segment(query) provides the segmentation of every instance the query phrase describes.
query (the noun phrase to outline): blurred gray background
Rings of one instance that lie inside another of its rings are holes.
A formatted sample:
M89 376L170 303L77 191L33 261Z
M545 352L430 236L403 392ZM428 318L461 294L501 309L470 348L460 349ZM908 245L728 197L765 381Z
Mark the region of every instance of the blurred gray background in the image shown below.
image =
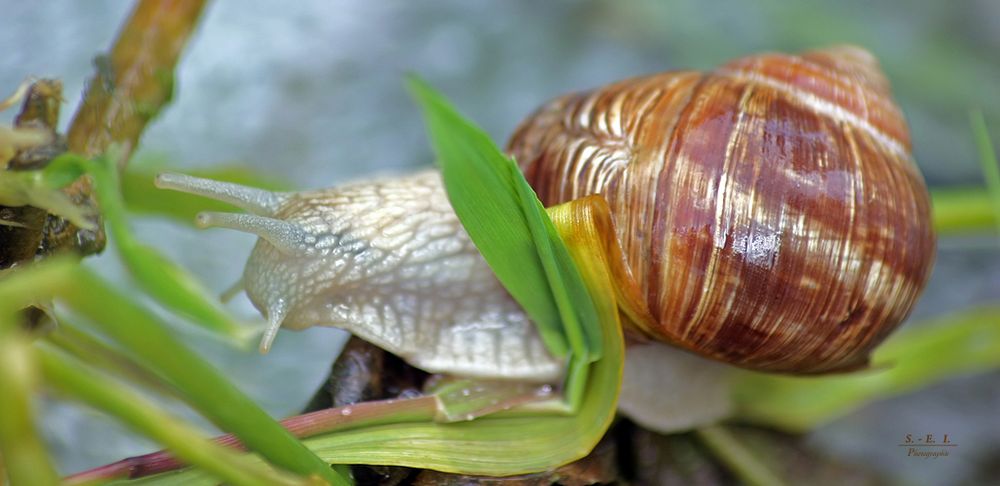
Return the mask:
M148 128L136 160L160 158L179 168L238 162L304 187L326 186L376 172L404 171L429 164L430 154L416 109L403 90L402 75L412 71L428 79L498 140L504 140L521 118L552 96L635 75L672 69L706 69L739 55L766 50L793 51L849 41L867 47L881 60L911 126L917 160L931 185L979 184L980 176L966 114L971 107L984 110L996 143L1000 137L1000 2L992 0L870 2L687 1L435 1L431 2L302 0L294 2L220 0L211 4L180 65L174 103ZM1000 472L1000 373L959 378L904 397L874 403L809 435L809 446L840 459L889 474L905 484L977 484ZM0 94L10 93L27 76L59 77L65 84L64 125L71 119L95 55L106 49L132 6L128 2L54 0L39 2L0 0ZM279 335L275 349L266 357L241 355L194 334L191 340L275 415L290 415L301 407L321 380L343 337L336 331L327 329ZM917 319L1000 298L1000 261L995 237L942 241L934 279L914 315ZM115 425L75 406L51 400L45 403L46 435L59 453L60 468L68 473L148 450L154 446L130 437ZM221 291L238 277L253 238L224 231L201 232L164 221L140 220L135 225L145 237ZM949 458L913 460L895 446L905 434L946 433L962 445ZM120 274L115 259L106 255L89 263L114 277ZM255 314L245 301L234 305L247 318Z

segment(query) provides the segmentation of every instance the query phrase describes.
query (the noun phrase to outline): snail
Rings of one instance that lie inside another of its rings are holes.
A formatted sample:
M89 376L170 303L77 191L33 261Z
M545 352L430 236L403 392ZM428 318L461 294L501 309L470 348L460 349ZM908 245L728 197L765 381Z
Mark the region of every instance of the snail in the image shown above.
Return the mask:
M660 370L639 378L632 355L653 366L680 366L716 375L717 362L760 371L807 374L846 371L866 366L871 351L906 317L929 277L935 247L928 192L912 157L907 127L873 56L857 47L838 47L795 55L763 54L736 59L711 72L671 72L629 79L592 91L559 97L523 121L507 147L546 206L593 194L605 197L626 265L648 307L649 319L635 319L636 331L648 341L627 359L622 408L630 400L629 381L666 380ZM266 351L279 327L298 329L318 325L341 327L427 371L483 378L550 382L562 375L564 364L549 355L529 319L491 273L451 209L437 172L425 171L414 175L295 193L278 193L175 174L161 174L156 185L235 203L250 214L201 213L198 225L236 229L259 235L241 280L250 299L270 323L260 348ZM709 359L669 350L678 347ZM725 405L706 416L725 413Z

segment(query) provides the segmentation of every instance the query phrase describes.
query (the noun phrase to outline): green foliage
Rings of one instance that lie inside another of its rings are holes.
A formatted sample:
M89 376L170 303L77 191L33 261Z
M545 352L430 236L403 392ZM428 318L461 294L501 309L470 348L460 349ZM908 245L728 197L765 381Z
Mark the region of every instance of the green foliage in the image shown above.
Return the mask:
M43 209L50 213L64 218L80 228L93 229L95 225L87 219L88 213L75 204L64 194L58 190L76 178L81 172L77 164L67 163L59 163L40 171L0 171L0 205L9 206L18 206L29 205Z
M980 111L972 111L969 116L974 139L978 150L980 164L993 207L995 221L1000 221L1000 168L990 138L985 119Z
M450 201L464 227L502 284L533 319L549 351L557 357L565 356L569 347L569 368L565 389L570 409L576 409L582 399L587 380L588 364L601 358L600 325L593 302L565 244L559 236L537 197L513 161L504 155L483 131L459 115L442 96L418 79L412 77L407 85L423 108L428 132L436 153Z
M996 325L1000 308L990 307L951 314L897 333L875 352L872 369L854 373L819 377L802 377L745 372L734 384L734 393L739 417L758 423L794 431L805 431L827 422L871 401L912 391L949 377L1000 368L1000 327Z
M0 452L0 482L4 481L4 466L12 484L35 485L56 484L58 476L34 427L35 420L32 394L37 391L38 373L34 356L28 340L18 328L18 323L8 308L0 312L0 389L3 393L0 403Z
M16 272L0 281L0 290L6 312L31 302L39 302L56 297L73 311L88 318L94 329L121 347L136 366L150 370L175 389L182 398L219 426L238 435L247 446L275 464L302 475L315 475L335 484L346 484L347 480L334 474L331 469L308 450L216 370L172 336L167 325L148 310L109 285L84 267L63 259L50 259L44 262ZM94 391L95 382L75 383L75 388L62 381L61 388L75 390L74 396L92 401L100 394ZM82 395L77 387L86 387L92 395ZM74 380L73 376L59 375L64 380ZM120 418L123 409L115 408ZM140 414L141 410L132 410L132 414Z
M86 371L83 362L65 357L49 349L42 348L38 354L47 384L64 393L112 415L147 436L168 447L181 459L190 464L203 468L212 475L234 484L265 486L301 484L302 480L267 467L245 455L207 440L193 427L159 410L157 406L141 396L118 385L97 373Z
M997 227L998 220L991 195L984 187L950 187L931 190L934 226L939 236L944 236L981 233L992 230Z
M567 336L563 330L558 307L532 234L512 179L513 163L492 147L492 142L485 133L468 125L458 114L451 110L441 97L420 81L411 78L409 88L424 110L428 133L442 167L442 176L451 203L463 225L497 277L536 324L550 352L557 357L566 356L568 349ZM452 133L453 126L465 130L462 137ZM514 221L510 224L487 224L496 221L503 221L508 218Z
M154 297L162 304L199 326L232 339L244 346L248 344L255 331L237 323L216 299L211 298L212 293L193 276L154 248L136 239L129 229L128 218L121 194L112 155L89 160L73 154L63 154L50 165L67 172L86 170L94 179L97 198L109 231L115 241L117 250L130 274L144 291Z

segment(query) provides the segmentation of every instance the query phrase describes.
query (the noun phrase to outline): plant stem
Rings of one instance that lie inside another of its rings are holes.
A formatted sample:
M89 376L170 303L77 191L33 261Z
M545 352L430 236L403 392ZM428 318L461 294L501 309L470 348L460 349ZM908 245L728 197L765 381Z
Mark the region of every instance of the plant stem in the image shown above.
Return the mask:
M815 377L789 376L742 371L734 381L733 396L741 419L790 431L805 431L845 414L864 403L925 387L949 377L1000 369L1000 328L997 324L1000 305L964 310L936 318L924 324L909 327L887 340L874 354L871 368L856 373Z
M0 317L0 389L2 393L0 400L0 450L4 451L0 461L4 462L11 485L56 485L58 478L45 447L37 435L31 397L37 385L37 372L33 352L27 340L22 334L13 313L3 311ZM0 483L5 483L5 477L0 473Z
M98 57L95 62L97 71L88 84L88 89L67 133L68 150L90 157L103 153L114 144L122 145L123 151L117 170L122 170L147 125L172 98L174 71L183 48L191 34L205 5L205 0L140 0L123 26L108 55ZM78 253L85 255L102 251L106 240L99 223L99 230L93 231L70 227L56 245L60 248L74 247ZM85 175L62 190L81 205L94 207L92 181Z
M411 399L372 401L336 408L322 410L285 419L279 423L299 439L339 430L343 430L385 422L424 421L432 420L437 410L437 399L432 396L424 396ZM106 480L114 478L126 478L133 479L148 476L182 468L187 466L168 451L160 451L149 454L127 458L120 461L71 475L65 479L68 483L77 484L97 480ZM212 440L218 444L245 450L238 438L231 434L226 434Z
M44 336L47 341L64 352L86 363L92 367L104 371L141 386L162 396L180 400L183 399L176 390L157 375L148 369L143 367L117 349L103 341L81 330L77 324L73 323L64 315L60 315L57 320L58 327Z
M86 156L97 156L104 152L113 144L122 144L126 151L125 158L135 148L146 125L171 99L174 84L173 73L181 52L192 32L205 5L205 0L142 0L136 6L127 22L123 26L109 54L96 60L97 72L88 84L88 91L72 123L67 136L70 150Z
M934 228L940 237L965 234L985 234L996 229L998 218L994 206L993 198L986 188L979 186L952 186L944 188L936 188L931 191L933 210Z
M980 163L993 207L994 217L1000 221L1000 167L993 149L985 119L981 111L974 110L969 113L972 131L979 154Z
M718 425L705 426L695 430L695 434L702 442L721 462L727 466L731 473L743 482L750 485L775 486L786 484L781 479L753 454L741 441L722 426Z

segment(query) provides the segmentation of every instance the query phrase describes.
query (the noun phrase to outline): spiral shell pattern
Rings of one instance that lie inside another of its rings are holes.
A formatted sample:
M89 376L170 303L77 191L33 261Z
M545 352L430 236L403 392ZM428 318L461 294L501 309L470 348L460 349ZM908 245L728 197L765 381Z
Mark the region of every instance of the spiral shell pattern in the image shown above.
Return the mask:
M752 369L801 373L841 371L866 366L871 350L907 316L929 277L935 248L927 189L912 157L908 129L874 57L858 47L841 47L797 55L765 54L736 59L711 72L673 72L630 79L592 91L564 96L549 103L521 124L508 146L546 206L599 193L607 199L629 269L641 287L656 325L646 333L704 355Z

